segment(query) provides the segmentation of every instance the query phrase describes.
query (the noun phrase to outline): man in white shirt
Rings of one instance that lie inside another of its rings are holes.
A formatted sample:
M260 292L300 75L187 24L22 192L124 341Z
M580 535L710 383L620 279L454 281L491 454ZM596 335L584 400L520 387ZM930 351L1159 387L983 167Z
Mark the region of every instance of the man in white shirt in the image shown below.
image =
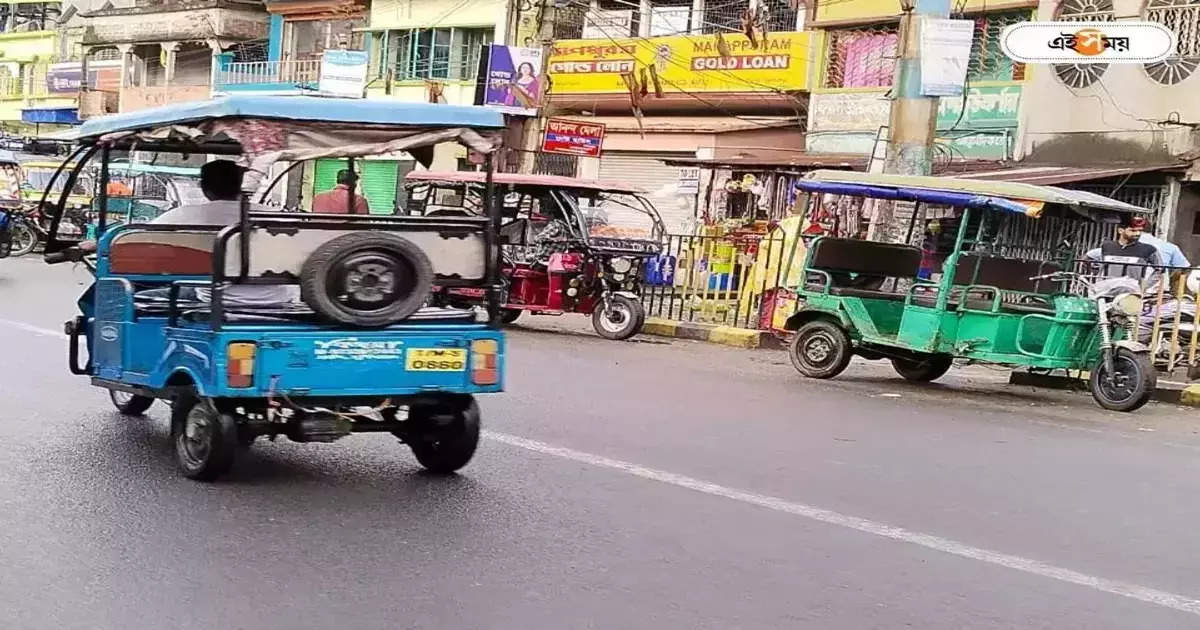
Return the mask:
M236 224L240 221L240 200L244 169L231 160L216 160L204 164L200 170L200 188L209 202L182 206L169 211L154 219L152 223L179 225L226 226ZM231 306L273 306L294 302L298 296L298 288L291 285L233 285L224 291L223 304ZM205 302L211 301L211 290L197 288L194 297ZM250 211L264 211L263 207L252 203Z

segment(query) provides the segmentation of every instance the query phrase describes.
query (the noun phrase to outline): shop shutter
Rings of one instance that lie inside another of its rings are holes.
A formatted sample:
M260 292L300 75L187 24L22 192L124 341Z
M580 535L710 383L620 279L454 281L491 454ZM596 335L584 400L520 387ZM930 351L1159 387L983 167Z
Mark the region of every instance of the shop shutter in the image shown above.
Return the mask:
M661 215L668 234L692 233L695 223L695 195L678 193L679 169L665 164L660 160L671 158L693 158L692 153L605 152L600 159L600 179L634 186L642 189Z
M392 160L360 160L355 163L359 176L360 193L367 198L371 214L392 214L395 209L399 162ZM332 159L322 159L317 161L314 177L314 195L332 189L336 184L337 173L346 167L346 160Z

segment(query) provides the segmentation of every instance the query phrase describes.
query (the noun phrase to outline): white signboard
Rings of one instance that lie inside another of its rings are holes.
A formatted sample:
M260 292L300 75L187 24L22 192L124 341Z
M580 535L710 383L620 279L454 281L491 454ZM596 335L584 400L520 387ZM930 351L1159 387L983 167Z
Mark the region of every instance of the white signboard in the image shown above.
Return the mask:
M688 34L690 27L691 6L682 7L653 7L651 12L650 27L650 37Z
M679 177L678 192L682 194L695 194L699 192L700 172L700 167L681 167L679 170Z
M340 50L327 50L323 53L318 89L323 94L334 96L354 98L363 98L365 89L369 57L365 51Z
M581 34L584 39L602 39L628 37L633 35L632 30L633 10L596 10L588 11Z
M921 71L921 94L925 96L959 96L963 93L967 70L975 27L975 22L971 20L940 19L924 17L920 25Z

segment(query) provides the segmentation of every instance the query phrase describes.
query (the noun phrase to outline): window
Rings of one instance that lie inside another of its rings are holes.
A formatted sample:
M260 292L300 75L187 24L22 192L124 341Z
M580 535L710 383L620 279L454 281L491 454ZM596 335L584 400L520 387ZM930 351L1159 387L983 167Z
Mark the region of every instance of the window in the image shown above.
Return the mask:
M56 29L61 13L61 5L57 1L47 3L24 3L0 5L0 30L11 32L21 32L51 30Z
M1091 21L1114 21L1113 0L1063 0L1057 15L1057 20L1070 22ZM1100 79L1107 69L1108 64L1058 64L1053 67L1057 77L1069 87L1076 88L1088 87Z
M1145 65L1145 70L1152 79L1164 85L1172 85L1178 83L1191 76L1200 64L1200 0L1149 0L1145 12L1145 20L1163 25L1177 34L1176 55L1161 62Z
M359 18L347 20L295 20L284 22L283 51L286 59L299 61L319 59L325 50L338 48L344 42L350 50L362 50L364 46L364 33L352 30L364 25L364 20Z
M703 23L701 29L704 34L742 32L742 15L751 8L749 0L713 0L704 3Z
M1024 64L1015 63L1005 55L1000 45L1000 33L1009 25L1031 20L1031 12L1027 9L992 13L972 17L975 22L975 30L969 62L967 78L969 82L1022 80L1024 76Z
M798 19L804 5L800 3L795 3L788 0L765 0L761 5L768 11L767 20L767 31L772 32L798 31Z
M898 49L898 24L829 31L825 88L889 87L892 83Z
M435 28L389 32L387 42L389 63L393 66L396 80L436 79L459 80L470 80L476 77L482 46L492 43L493 28Z

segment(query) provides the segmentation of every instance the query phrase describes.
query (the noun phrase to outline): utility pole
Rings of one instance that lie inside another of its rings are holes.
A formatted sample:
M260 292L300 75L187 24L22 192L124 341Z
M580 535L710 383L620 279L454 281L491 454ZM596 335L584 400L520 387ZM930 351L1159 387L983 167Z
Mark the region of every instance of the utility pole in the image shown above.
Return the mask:
M902 11L898 48L899 58L897 62L891 95L889 123L889 139L884 167L885 174L932 175L935 135L939 98L921 95L921 29L926 18L948 18L950 10L949 0L900 0ZM877 216L872 228L880 232L875 236L880 240L895 242L905 238L910 217L896 211L898 204L882 203L876 207L881 216Z
M538 4L536 41L532 44L542 49L541 67L539 77L542 92L539 96L539 107L537 116L523 118L518 165L520 173L533 173L535 166L545 120L548 115L547 90L549 86L548 79L549 60L554 39L554 30L557 8L554 4L555 0L535 0ZM521 0L510 0L517 3Z

